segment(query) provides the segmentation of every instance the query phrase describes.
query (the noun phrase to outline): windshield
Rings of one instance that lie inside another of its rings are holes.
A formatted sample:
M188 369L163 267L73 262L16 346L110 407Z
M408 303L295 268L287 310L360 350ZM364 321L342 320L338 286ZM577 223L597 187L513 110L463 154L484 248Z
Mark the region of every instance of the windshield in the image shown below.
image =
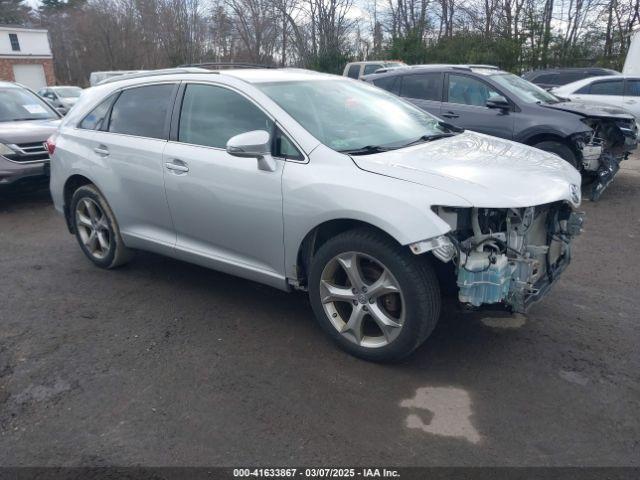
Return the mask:
M497 74L491 76L491 79L504 88L518 97L522 100L529 103L548 103L552 104L560 101L558 97L550 93L528 81L522 78L512 74Z
M79 98L82 92L82 89L78 87L58 87L53 90L61 97L66 98Z
M0 87L0 122L30 120L53 119L58 119L57 115L48 107L48 105L37 96L28 90L18 87Z
M337 80L314 80L266 83L256 85L322 143L337 151L350 151L375 147L398 148L415 141L423 136L438 135L448 132L446 128L441 126L438 119L385 91L362 82L335 79Z

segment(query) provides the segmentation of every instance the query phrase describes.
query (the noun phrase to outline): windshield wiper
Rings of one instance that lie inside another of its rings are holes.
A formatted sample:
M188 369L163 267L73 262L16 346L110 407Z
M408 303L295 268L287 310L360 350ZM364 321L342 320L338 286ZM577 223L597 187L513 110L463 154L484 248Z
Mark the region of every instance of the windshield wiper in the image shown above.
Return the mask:
M365 155L379 153L388 151L393 149L385 147L373 145L369 145L362 147L354 149L337 150L341 153L344 153L350 155Z
M10 120L15 122L19 121L27 121L38 120L42 120L42 118L35 118L32 117L28 118L14 118Z
M405 147L436 140L443 138L451 137L457 135L457 133L451 132L443 133L433 134L427 134L422 136L417 139L403 145Z

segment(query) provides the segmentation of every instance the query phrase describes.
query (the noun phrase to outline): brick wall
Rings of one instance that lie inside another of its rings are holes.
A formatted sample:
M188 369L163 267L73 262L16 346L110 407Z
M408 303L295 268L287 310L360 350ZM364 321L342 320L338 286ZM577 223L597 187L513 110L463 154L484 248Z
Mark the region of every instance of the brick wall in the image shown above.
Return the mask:
M56 83L52 59L36 59L14 58L0 58L0 80L9 81L14 81L13 68L13 64L42 64L43 66L48 87L56 84Z

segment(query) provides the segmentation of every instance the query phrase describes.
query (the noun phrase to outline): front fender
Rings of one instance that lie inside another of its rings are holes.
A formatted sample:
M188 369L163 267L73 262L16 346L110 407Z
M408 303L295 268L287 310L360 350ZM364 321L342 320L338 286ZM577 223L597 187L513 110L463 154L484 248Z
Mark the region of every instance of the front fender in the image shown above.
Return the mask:
M442 235L450 230L450 226L432 211L431 206L436 205L461 206L471 206L468 202L454 195L417 184L361 170L345 156L332 157L314 158L307 164L287 163L283 175L283 194L285 269L287 276L296 277L297 253L304 238L316 227L330 220L355 220L372 225L385 232L402 245Z

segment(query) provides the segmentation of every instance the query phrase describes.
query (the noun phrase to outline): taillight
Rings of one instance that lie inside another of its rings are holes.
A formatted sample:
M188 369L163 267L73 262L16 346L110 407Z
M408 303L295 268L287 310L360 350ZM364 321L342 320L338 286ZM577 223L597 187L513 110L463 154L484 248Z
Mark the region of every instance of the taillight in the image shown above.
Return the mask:
M49 156L53 156L55 149L55 135L53 135L47 139L45 143L46 148L49 154Z

